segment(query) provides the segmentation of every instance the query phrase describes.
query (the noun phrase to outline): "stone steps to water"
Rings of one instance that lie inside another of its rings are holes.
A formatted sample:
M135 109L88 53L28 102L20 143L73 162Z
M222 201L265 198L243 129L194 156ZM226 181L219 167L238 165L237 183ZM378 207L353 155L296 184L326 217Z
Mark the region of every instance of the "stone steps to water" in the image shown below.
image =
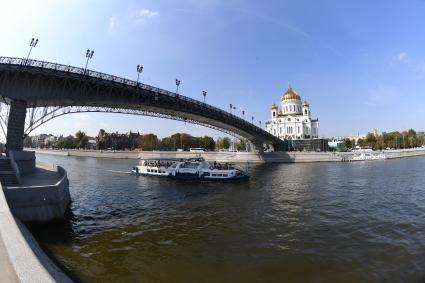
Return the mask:
M14 186L18 185L16 174L13 169L11 163L10 159L6 158L1 158L0 161L0 181L3 187L4 186Z

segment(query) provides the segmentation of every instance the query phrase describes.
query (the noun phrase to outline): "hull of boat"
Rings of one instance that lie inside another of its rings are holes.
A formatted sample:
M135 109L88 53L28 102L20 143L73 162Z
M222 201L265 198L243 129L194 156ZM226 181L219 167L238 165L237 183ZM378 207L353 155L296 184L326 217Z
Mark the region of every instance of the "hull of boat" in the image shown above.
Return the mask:
M187 175L177 174L175 175L170 175L171 178L176 180L189 181L209 181L214 182L233 181L242 181L249 180L250 176L248 175L243 175L235 176L224 178L220 178L208 176L191 175Z

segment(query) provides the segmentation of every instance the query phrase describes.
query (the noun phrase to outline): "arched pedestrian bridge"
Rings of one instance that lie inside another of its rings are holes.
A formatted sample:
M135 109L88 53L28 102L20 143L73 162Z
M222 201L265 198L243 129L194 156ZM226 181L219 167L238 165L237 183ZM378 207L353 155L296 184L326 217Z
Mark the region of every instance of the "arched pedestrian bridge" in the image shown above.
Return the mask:
M3 126L4 132L7 124L7 150L22 150L24 130L27 134L40 125L55 117L70 113L83 112L107 112L154 116L190 122L202 125L245 138L254 144L260 151L264 145L271 145L277 149L284 143L278 138L249 122L221 109L176 93L126 79L102 73L71 66L41 61L7 57L0 57L0 100L10 106L8 118L3 120Z

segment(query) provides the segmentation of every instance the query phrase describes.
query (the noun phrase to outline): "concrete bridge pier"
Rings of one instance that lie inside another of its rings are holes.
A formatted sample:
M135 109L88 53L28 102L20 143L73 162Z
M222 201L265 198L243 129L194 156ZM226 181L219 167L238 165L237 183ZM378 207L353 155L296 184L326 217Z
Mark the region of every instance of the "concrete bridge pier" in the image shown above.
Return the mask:
M32 172L35 170L35 151L23 151L23 148L25 121L27 109L27 105L26 101L20 100L12 100L10 104L10 109L9 113L7 129L6 148L6 153L9 158L13 160L12 162L15 163L19 170L17 174L18 181L20 178L20 174L24 174Z
M8 119L6 149L8 155L11 150L16 151L22 151L23 149L24 132L26 113L27 109L27 105L26 101L18 100L12 100L10 104L10 110Z

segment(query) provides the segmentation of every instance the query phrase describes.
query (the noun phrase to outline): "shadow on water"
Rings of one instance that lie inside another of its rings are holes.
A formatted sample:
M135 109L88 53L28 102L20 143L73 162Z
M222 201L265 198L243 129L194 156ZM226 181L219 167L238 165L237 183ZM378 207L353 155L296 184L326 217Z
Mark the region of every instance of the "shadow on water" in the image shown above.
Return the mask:
M80 277L70 266L65 264L65 263L58 254L54 253L49 247L52 245L71 245L75 236L73 232L70 218L72 218L70 211L66 217L66 219L58 221L52 221L48 223L43 224L37 223L27 223L25 224L34 237L37 241L41 248L54 264L58 267L73 281L77 283L83 282Z

